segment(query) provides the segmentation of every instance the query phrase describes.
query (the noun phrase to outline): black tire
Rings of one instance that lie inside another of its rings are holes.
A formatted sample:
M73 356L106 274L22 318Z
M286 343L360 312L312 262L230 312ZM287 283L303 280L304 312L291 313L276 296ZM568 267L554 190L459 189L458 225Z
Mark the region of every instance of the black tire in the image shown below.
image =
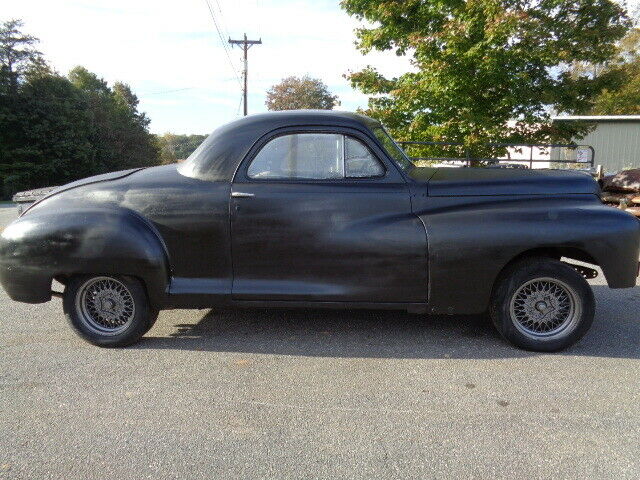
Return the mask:
M143 334L143 335L147 333L155 324L157 320L159 314L159 310L155 309L150 309L149 317L146 328Z
M145 289L139 280L126 276L94 275L74 276L67 282L63 298L63 307L66 318L78 335L88 342L101 347L121 347L130 345L136 342L154 325L159 310L152 308L149 304ZM107 305L102 310L102 304Z
M500 275L493 289L489 312L493 323L500 334L507 340L520 348L533 351L550 352L562 350L572 345L582 338L589 329L594 319L595 305L593 293L588 283L578 272L569 266L555 259L539 257L522 260L510 266Z

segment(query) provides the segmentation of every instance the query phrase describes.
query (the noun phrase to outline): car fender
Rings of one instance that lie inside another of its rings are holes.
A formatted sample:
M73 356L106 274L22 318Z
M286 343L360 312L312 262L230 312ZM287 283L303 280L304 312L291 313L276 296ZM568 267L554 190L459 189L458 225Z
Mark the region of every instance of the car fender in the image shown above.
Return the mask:
M0 280L12 299L33 303L45 302L51 298L51 279L77 274L106 274L135 276L144 282L152 305L161 306L165 299L170 272L167 251L154 227L138 214L125 208L90 205L85 208L77 207L63 211L48 208L32 210L9 225L0 235Z
M506 265L528 252L556 252L564 257L574 253L601 266L610 287L617 288L632 287L636 281L640 240L640 222L627 213L602 205L594 195L563 196L530 196L429 198L428 207L418 212L426 227L428 239L429 281L429 311L433 313L456 314L476 314L486 311L494 283Z

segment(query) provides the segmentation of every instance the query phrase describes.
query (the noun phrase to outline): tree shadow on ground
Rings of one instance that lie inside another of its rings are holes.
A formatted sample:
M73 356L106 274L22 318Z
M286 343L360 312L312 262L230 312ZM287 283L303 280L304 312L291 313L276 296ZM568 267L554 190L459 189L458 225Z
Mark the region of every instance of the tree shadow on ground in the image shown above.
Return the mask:
M209 310L197 323L177 323L169 336L154 336L154 329L134 348L149 349L165 349L233 352L321 357L404 358L455 358L468 359L517 358L534 356L540 354L519 350L503 341L485 316L425 316L396 311L340 310L309 309L297 310L275 309L251 309ZM596 318L590 331L577 345L555 355L585 356L639 359L640 352L640 289L622 290L610 290L604 286L593 286L598 304Z

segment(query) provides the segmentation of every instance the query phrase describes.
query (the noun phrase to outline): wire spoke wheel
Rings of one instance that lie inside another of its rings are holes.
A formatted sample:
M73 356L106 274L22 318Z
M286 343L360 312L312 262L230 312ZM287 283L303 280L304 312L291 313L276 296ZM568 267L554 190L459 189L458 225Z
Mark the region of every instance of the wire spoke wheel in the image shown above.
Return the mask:
M115 278L103 276L91 278L81 285L76 294L75 307L80 320L91 330L102 335L117 335L129 327L135 316L135 304L132 294L124 284Z
M581 309L576 292L567 284L555 278L543 277L528 281L519 287L512 296L510 304L510 314L514 324L519 331L531 338L551 337L566 332L570 332L580 320Z

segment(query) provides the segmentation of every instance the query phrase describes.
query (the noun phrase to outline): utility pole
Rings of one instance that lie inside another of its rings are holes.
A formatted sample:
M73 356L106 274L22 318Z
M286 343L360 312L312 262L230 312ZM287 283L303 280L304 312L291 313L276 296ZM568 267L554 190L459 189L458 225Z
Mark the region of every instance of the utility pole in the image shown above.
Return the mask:
M244 84L243 88L244 110L244 117L248 114L247 100L248 88L248 57L247 53L249 48L253 45L262 44L261 39L257 40L248 40L245 32L243 40L233 40L229 37L229 43L232 45L241 45L243 49L244 57L244 65L243 78Z

